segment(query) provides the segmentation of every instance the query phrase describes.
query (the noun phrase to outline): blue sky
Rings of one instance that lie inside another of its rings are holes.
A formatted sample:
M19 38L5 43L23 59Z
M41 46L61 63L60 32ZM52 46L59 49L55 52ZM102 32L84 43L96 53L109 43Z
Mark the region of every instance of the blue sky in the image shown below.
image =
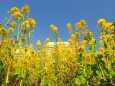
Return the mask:
M43 43L47 37L51 38L51 42L52 40L53 42L52 35L49 28L50 24L54 24L58 27L59 31L59 33L58 37L62 37L62 40L66 42L69 37L68 32L66 28L66 24L69 22L71 22L74 30L75 31L77 30L73 27L75 27L75 23L80 20L83 19L85 19L86 20L88 25L90 29L90 30L94 32L94 38L95 36L97 40L99 35L99 31L96 27L97 21L99 18L104 18L108 21L114 21L115 19L115 0L1 0L0 3L0 24L1 22L5 16L8 16L7 12L11 7L15 6L21 8L24 4L28 4L30 8L31 11L30 16L36 20L37 24L37 26L35 30L32 35L35 37L31 38L31 44L32 42L35 46L35 43L39 38Z

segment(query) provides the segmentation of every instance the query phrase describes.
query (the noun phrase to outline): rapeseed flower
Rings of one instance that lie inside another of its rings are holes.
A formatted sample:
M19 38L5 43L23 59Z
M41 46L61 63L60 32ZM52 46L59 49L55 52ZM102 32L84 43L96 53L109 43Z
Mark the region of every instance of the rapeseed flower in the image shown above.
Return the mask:
M77 22L79 23L76 23L75 27L77 28L75 29L82 29L82 27L81 23Z
M56 27L54 27L53 30L54 33L57 33L58 32L58 28Z
M36 44L36 45L39 49L41 46L41 41L39 39Z
M105 23L106 25L106 20L103 18L102 18L98 20L97 24L103 26Z
M50 39L48 38L46 38L46 43L50 42Z
M8 31L12 33L14 32L14 28L9 28Z
M72 34L72 28L71 23L67 23L67 26L66 26L70 34L71 32Z
M12 14L16 20L20 20L23 16L24 15L19 12L14 12L16 13Z
M93 33L89 31L86 24L87 24L85 20L81 20L75 24L77 28L81 31L73 33L72 31L72 27L71 23L68 23L66 27L71 32L70 37L68 40L68 43L62 42L62 39L57 37L58 29L54 24L50 25L50 28L54 35L55 33L56 43L55 42L53 46L50 45L50 40L48 37L45 41L45 43L42 49L42 44L40 40L39 39L36 43L37 50L35 50L33 45L29 43L30 34L35 27L36 25L36 21L28 16L28 15L30 11L28 5L24 5L21 10L21 12L20 11L18 8L14 7L9 11L9 14L11 14L10 18L7 23L8 24L0 24L0 71L3 70L0 73L1 80L0 83L3 85L9 84L7 85L13 86L15 82L19 85L25 85L29 86L32 85L51 86L58 86L56 85L62 86L66 85L75 86L79 84L80 85L95 85L95 81L99 81L99 84L96 85L103 85L102 81L104 76L104 85L107 85L106 84L106 80L108 84L108 76L112 76L109 79L111 84L113 82L114 72L115 50L114 52L115 47L114 34L114 23L108 22L107 23L105 19L101 19L98 21L98 25L101 31L99 43L100 43L100 47L98 46L99 50L96 50L96 39L92 37ZM18 29L18 33L16 36L15 33L17 25L19 26ZM24 15L22 20L20 16L19 16L22 12ZM84 36L84 38L81 35L81 39L80 34ZM14 20L13 18L18 18ZM58 43L57 41L58 38ZM84 76L85 73L85 78Z
M112 23L110 22L108 22L103 26L106 31L110 30L108 29L111 28Z
M87 53L84 58L84 59L87 64L91 64L92 62L92 57L90 53Z
M10 27L15 28L16 28L17 24L16 22L10 22Z
M86 25L86 21L84 20L80 20L80 23L82 26Z
M21 8L21 12L28 13L30 12L29 6L26 4Z
M20 10L16 7L12 7L8 13L12 15L17 12L18 13L20 13Z
M76 23L75 27L77 28L75 29L82 30L86 28L86 21L84 20L80 20L80 21Z

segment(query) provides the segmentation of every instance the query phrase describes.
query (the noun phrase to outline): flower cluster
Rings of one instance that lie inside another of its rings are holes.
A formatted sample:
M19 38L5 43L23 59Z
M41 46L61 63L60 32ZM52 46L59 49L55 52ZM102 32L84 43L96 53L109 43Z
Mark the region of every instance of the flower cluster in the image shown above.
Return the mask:
M9 12L10 16L10 17L6 23L6 25L2 24L0 24L0 86L111 86L115 85L115 23L109 22L108 22L104 19L99 19L97 23L98 28L100 31L99 43L96 44L96 40L93 36L93 34L88 28L87 24L85 20L81 20L75 24L77 30L76 32L72 31L72 27L71 23L67 23L67 28L69 32L70 37L67 42L63 42L61 38L58 38L58 29L54 24L50 25L50 29L53 33L56 40L56 41L52 47L50 44L50 39L46 38L45 42L43 45L39 39L36 43L36 49L34 49L33 44L29 43L30 34L34 29L36 25L36 23L34 19L30 18L26 15L30 12L28 5L24 5L21 10L21 11L16 7L11 8ZM18 30L18 33L14 34L15 30Z

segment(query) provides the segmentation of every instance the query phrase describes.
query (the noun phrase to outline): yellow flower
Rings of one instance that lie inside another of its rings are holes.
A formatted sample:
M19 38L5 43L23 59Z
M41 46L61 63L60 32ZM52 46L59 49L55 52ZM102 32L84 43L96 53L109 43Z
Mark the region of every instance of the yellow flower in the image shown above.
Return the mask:
M50 42L50 39L48 37L46 40L46 43Z
M105 50L102 46L99 50L101 54L102 53L103 54Z
M80 23L82 26L86 25L86 21L84 20L80 20Z
M100 39L103 39L104 41L111 40L112 39L112 35L104 35L100 36Z
M67 62L67 58L65 57L63 57L59 60L63 63Z
M8 45L8 40L4 39L2 41L3 46L4 45Z
M41 46L41 41L39 39L36 44L36 45L39 49Z
M75 35L78 39L80 37L80 33L78 32L76 32Z
M77 22L79 23L75 23L77 24L75 25L76 29L81 29L82 27L81 23Z
M110 26L111 28L112 23L108 22L104 25L104 28L105 30L109 30Z
M72 28L71 23L67 23L67 28L70 33L72 33Z
M12 44L13 40L14 39L10 38L9 37L8 42L9 45Z
M58 29L55 25L55 28L54 26L52 31L56 34L58 33Z
M87 43L86 41L88 40L82 40L81 44L83 44L83 45Z
M24 15L19 12L16 12L12 15L14 16L16 20L20 20L23 16Z
M111 31L115 31L113 30L115 29L113 25L109 27L110 32Z
M7 37L7 33L8 34L5 28L1 29L3 30L1 34L3 37Z
M26 28L22 28L21 31L25 32L23 33L26 34L27 30Z
M78 47L78 50L85 51L85 47L86 46L82 45Z
M68 43L72 44L73 43L72 39L68 39Z
M90 36L94 35L93 34L93 33L89 31L84 33L87 35Z
M3 28L1 24L0 27L0 35L1 33L2 32L4 27Z
M26 38L25 40L25 38L21 38L20 42L25 43Z
M16 22L11 22L10 25L12 28L16 28L17 24Z
M77 32L75 34L75 39L76 43L79 42L80 38L80 34L81 33Z
M0 25L0 30L1 30L3 26L2 25L1 23Z
M85 50L85 46L83 45L82 45L79 47L83 50Z
M20 13L20 10L16 7L12 7L8 13L12 15L13 14L16 12Z
M84 20L80 20L80 21L76 23L75 27L77 28L75 29L84 29L86 28L82 26L86 25L86 21Z
M99 42L100 45L103 45L104 43L101 39Z
M21 12L27 13L31 11L30 10L27 4L26 4L21 8Z
M106 35L106 38L109 39L107 40L112 39L112 35Z
M50 46L47 42L45 45L44 43L44 48L50 48Z
M104 56L101 60L105 62L106 64L107 62L107 60Z
M36 24L36 21L34 19L30 18L28 20L31 27L34 28L35 28Z
M52 25L51 23L50 28L52 31L55 26L54 24L53 24Z
M28 22L26 25L27 28L30 28L30 24Z
M75 40L75 34L72 34L71 37L72 40Z
M95 39L93 37L90 41L89 39L89 44L91 44L95 43Z
M32 28L32 29L36 27L36 23L34 19L30 18L29 19L22 22L21 25L22 26L26 27L27 28Z
M89 64L93 63L92 62L92 57L90 53L87 53L84 58L86 63Z
M98 23L98 24L103 26L106 22L106 20L102 18L100 19L99 19L97 23Z
M12 33L14 32L14 29L13 28L9 28L8 31Z
M22 26L27 25L25 24L29 24L29 21L27 20L22 22Z
M67 23L67 27L68 29L72 29L71 23Z
M28 20L24 21L21 23L21 26L23 26L27 28L30 28L30 25Z
M34 52L34 48L32 44L29 45L29 50L30 52Z

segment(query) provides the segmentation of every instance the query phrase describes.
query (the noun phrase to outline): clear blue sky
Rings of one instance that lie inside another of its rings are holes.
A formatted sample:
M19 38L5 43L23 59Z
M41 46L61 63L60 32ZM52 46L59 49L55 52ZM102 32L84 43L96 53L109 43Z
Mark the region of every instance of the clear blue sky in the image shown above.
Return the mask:
M59 29L59 37L62 37L62 40L66 42L69 37L66 27L66 24L69 22L71 22L73 27L74 27L76 22L82 19L85 19L87 22L90 29L90 30L94 32L94 36L98 39L99 32L97 28L96 29L97 20L100 18L104 18L108 21L114 21L115 19L115 0L1 0L0 3L0 24L2 20L5 16L8 16L7 12L11 7L15 6L21 8L24 4L28 4L30 8L31 12L31 14L30 12L31 17L35 19L37 23L37 26L35 31L32 35L35 37L33 38L31 38L31 44L32 42L35 46L35 43L39 38L43 43L47 37L51 38L51 41L53 41L52 39L52 35L49 29L50 24L55 24ZM74 30L75 31L76 31L75 28L73 28Z

